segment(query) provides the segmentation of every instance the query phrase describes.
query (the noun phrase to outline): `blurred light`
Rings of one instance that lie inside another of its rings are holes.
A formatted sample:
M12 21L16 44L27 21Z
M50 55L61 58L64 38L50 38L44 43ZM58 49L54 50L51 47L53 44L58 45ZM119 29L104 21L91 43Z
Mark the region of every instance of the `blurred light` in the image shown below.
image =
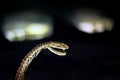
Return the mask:
M32 36L37 36L34 38L38 39L37 38L41 39L45 37L43 36L48 36L49 34L49 32L50 28L48 24L42 24L35 23L27 25L26 30L26 34L30 35L29 36L30 39Z
M23 12L19 13L16 13L6 16L4 20L3 27L3 33L6 39L8 39L10 41L20 41L29 40L42 39L48 37L50 37L52 35L53 31L53 29L51 17L47 16L49 15L44 15L37 12Z
M105 31L111 31L113 27L113 21L110 19L100 14L100 12L93 10L88 10L90 9L86 10L88 9L82 9L84 10L80 10L74 13L76 14L74 16L71 20L72 22L78 30L82 31L86 33L92 34L93 33L101 33Z
M89 33L93 33L94 29L94 27L91 23L87 22L85 22L81 23L83 22L79 23L79 25L78 29L85 32Z

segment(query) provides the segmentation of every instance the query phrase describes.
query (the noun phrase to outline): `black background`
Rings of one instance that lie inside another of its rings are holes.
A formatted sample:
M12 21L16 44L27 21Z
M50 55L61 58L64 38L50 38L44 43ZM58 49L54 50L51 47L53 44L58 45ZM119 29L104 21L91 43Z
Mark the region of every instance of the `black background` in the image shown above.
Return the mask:
M51 15L53 17L54 25L54 33L51 37L41 40L30 41L18 42L10 42L5 39L1 30L0 35L0 80L13 80L15 76L18 67L21 61L26 54L31 49L36 45L43 42L50 41L58 41L63 42L69 45L70 49L66 52L69 53L64 57L60 57L55 55L51 53L47 50L43 50L38 57L34 60L33 61L29 68L26 78L28 80L120 80L120 58L119 52L120 54L120 47L119 49L120 43L120 38L119 40L120 34L120 27L119 2L114 1L96 0L87 0L81 1L83 0L76 1L78 0L64 1L59 0L55 1L48 1L26 0L15 0L17 1L9 0L10 1L6 0L0 2L0 16L1 28L2 26L2 22L4 18L5 15L19 11L26 10L36 10L44 12ZM64 18L66 17L68 13L72 13L75 9L84 8L93 8L97 9L101 11L115 22L114 27L112 31L99 34L88 34L78 31L72 24L68 23L66 19Z

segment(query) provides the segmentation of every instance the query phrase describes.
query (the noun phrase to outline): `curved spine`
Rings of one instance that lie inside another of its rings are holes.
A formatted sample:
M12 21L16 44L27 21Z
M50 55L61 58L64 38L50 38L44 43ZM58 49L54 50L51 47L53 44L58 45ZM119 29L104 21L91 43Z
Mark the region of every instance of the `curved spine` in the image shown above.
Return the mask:
M50 49L52 47L58 47L56 48L61 47L63 50L63 48L68 49L68 46L66 44L57 42L46 42L41 44L40 44L35 47L30 51L28 53L24 58L23 60L22 58L22 62L21 62L16 74L15 79L16 80L24 80L25 72L26 74L27 69L34 58L37 57L37 56L40 52L42 49ZM52 49L50 51L54 53L58 55L61 55L61 53L64 54L64 53L56 51L53 49L53 52ZM60 45L61 45L61 46L60 47Z
M20 66L17 71L16 75L15 80L24 80L24 75L26 72L28 67L32 61L40 52L43 48L41 44L39 45L38 45L30 51L29 52L24 58L23 60L22 58L22 63L21 61Z

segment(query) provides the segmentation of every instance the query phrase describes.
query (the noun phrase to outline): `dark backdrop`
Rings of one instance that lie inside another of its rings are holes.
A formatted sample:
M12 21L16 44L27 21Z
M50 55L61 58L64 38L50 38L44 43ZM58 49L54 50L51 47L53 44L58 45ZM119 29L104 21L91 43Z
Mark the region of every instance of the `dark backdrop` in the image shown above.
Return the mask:
M91 0L87 0L81 1L83 0L76 1L78 0L64 1L59 0L55 1L48 1L26 0L15 0L17 1L9 0L1 0L0 5L0 15L1 27L2 25L2 20L6 14L7 14L18 11L25 10L32 10L34 9L39 10L52 15L54 22L54 27L55 27L53 36L42 40L29 41L19 42L10 42L5 39L1 30L0 35L0 80L10 80L14 79L17 69L21 61L28 51L38 44L47 41L59 41L64 42L70 46L70 48L67 52L67 56L63 57L60 57L53 54L46 50L43 50L39 56L33 61L28 70L26 77L29 80L120 80L120 54L119 56L120 50L120 38L119 40L120 34L120 26L119 3L113 0L112 1L98 0L95 1ZM109 17L114 20L115 24L113 30L109 32L105 32L100 34L92 34L92 35L84 33L79 31L72 25L67 22L65 18L66 14L71 12L75 9L83 7L90 8L94 8L99 10Z

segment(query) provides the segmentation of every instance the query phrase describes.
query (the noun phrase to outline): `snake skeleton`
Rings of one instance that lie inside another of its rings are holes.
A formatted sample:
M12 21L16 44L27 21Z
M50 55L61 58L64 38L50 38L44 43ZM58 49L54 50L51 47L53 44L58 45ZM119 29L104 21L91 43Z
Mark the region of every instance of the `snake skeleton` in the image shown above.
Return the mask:
M39 44L36 46L30 51L28 53L24 58L21 63L17 71L15 78L15 80L24 80L24 77L27 69L30 64L34 58L36 58L38 54L39 54L42 49L47 49L51 51L53 53L59 56L65 56L66 54L65 50L69 48L69 46L63 43L59 42L55 42L49 41L51 42L46 42ZM56 49L60 49L63 51L54 50Z

